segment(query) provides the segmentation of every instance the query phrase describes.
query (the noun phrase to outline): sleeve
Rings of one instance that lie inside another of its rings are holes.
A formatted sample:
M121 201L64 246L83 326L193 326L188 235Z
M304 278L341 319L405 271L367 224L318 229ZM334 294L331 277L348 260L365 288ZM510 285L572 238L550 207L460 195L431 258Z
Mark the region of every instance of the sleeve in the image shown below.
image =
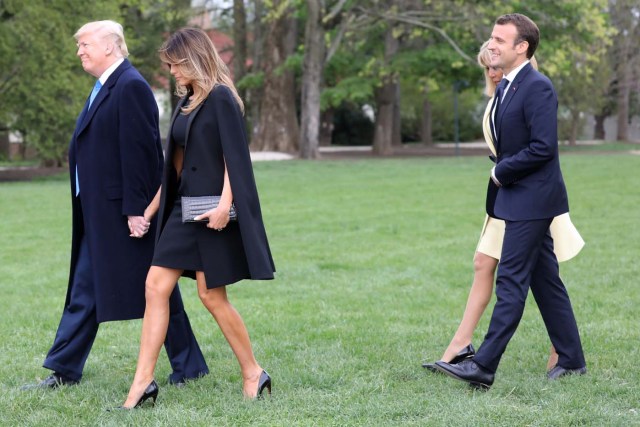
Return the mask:
M514 155L500 161L497 165L495 171L496 177L503 186L507 186L537 171L555 158L558 153L557 126L557 108L558 104L556 95L552 85L548 80L538 80L532 84L525 98L524 111L525 124L530 131L529 143L522 149Z
M244 121L239 106L230 89L225 86L217 86L213 92L214 107L218 126L220 139L236 207L242 210L250 210L251 216L260 215L259 207L255 210L258 205L257 191L245 129Z
M226 164L235 203L242 240L248 264L252 279L272 279L275 268L271 254L265 230L245 131L244 122L239 106L228 87L218 86L212 93L215 112L223 154Z
M127 215L141 216L154 194L154 186L157 191L158 169L158 143L159 139L158 116L158 108L151 89L143 79L134 79L129 81L124 85L119 101L119 135L118 135L120 150L123 192L122 215Z

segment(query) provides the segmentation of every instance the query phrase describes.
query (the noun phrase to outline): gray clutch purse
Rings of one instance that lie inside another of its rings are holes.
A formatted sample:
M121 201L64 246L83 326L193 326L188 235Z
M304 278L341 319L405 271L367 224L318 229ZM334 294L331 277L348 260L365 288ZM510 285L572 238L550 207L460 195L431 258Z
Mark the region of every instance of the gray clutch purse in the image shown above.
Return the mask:
M182 210L182 223L197 222L208 223L206 219L196 221L193 218L217 207L220 200L220 196L197 196L193 197L185 196L181 196ZM229 213L230 220L237 220L237 213L234 205L232 202Z

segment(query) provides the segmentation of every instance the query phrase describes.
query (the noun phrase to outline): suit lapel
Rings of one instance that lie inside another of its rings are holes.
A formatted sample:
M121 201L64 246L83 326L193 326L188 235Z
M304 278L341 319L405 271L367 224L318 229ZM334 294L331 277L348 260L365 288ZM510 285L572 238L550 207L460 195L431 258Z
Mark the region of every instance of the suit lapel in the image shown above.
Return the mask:
M520 85L532 69L531 63L526 64L516 76L514 80L509 87L507 92L504 97L499 109L498 115L495 119L497 143L498 152L501 143L502 119L517 91Z
M487 104L483 118L483 133L487 144L490 150L495 157L496 151L491 122L491 116L490 116L493 97Z

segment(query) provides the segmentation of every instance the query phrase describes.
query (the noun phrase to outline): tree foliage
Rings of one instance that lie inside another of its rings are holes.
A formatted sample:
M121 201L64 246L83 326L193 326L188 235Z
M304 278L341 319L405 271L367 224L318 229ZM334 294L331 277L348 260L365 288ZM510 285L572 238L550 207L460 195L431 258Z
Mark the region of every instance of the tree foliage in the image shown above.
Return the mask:
M132 61L151 83L160 70L156 52L162 41L162 35L176 26L176 22L185 23L184 10L188 11L189 0L167 0L163 1L137 0L114 2L92 2L91 7L79 0L3 0L0 6L0 122L22 133L27 144L35 148L46 163L61 164L66 158L67 145L75 126L75 121L91 90L93 78L84 72L76 55L77 50L73 36L77 29L85 23L93 20L112 19L123 24Z
M17 0L4 0L0 9L2 20L0 24L0 38L2 42L0 49L0 121L8 125L10 129L21 131L26 143L35 147L42 158L52 163L61 164L65 156L67 143L75 124L75 119L91 89L91 78L84 73L77 57L75 42L72 36L83 23L99 16L117 17L117 8L99 1L91 8L86 8L86 3L78 0L57 1L35 0L24 2ZM69 9L78 10L79 14L69 14Z
M560 2L537 0L246 0L247 49L249 72L237 85L246 90L252 127L272 135L298 135L295 120L266 120L258 106L280 105L283 117L304 117L304 126L314 122L318 111L360 110L368 104L376 113L382 104L390 105L389 93L396 92L395 105L400 105L403 133L417 136L428 114L438 121L431 129L436 139L451 139L453 87L461 88L462 137L478 136L482 96L482 72L474 60L481 43L489 38L496 16L517 11L531 17L541 29L541 43L536 55L541 71L551 78L559 93L561 122L566 123L566 136L574 140L583 114L608 115L635 96L620 94L621 70L628 70L623 88L638 88L639 7L631 0L568 0ZM64 160L66 148L76 117L89 93L91 77L84 73L78 61L72 35L82 23L96 19L115 19L123 23L133 62L152 84L163 71L156 52L164 36L187 22L190 0L125 0L92 3L91 8L77 0L1 0L0 7L0 123L25 134L27 143L38 149L41 157L59 163ZM325 39L322 54L309 55L311 47L304 31L312 5L322 11L316 26ZM229 31L233 26L232 2L224 5L208 0L205 8L218 19L213 24ZM268 31L285 15L287 20L275 41ZM262 90L286 73L286 89ZM321 65L321 78L306 79L309 71ZM389 91L381 98L381 89L390 84L399 84L400 90ZM316 140L318 135L305 128L301 140ZM282 101L283 94L289 97L293 92L300 101ZM283 48L274 57L273 46L292 46ZM320 86L320 98L316 96L311 84ZM389 45L388 34L398 43ZM268 132L269 127L279 127L278 132ZM313 99L312 104L299 99ZM286 146L295 146L293 139Z

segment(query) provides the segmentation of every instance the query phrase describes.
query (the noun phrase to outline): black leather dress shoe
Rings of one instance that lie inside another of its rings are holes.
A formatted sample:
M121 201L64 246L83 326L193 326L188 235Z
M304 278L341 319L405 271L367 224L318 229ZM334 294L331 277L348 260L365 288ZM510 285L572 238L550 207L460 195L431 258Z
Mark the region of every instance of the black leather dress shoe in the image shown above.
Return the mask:
M22 390L39 389L53 389L57 388L61 386L70 385L76 385L80 381L71 379L61 374L55 372L43 380L39 383L35 384L26 385L22 387Z
M586 367L579 368L575 369L567 369L557 365L550 370L547 374L548 379L555 380L564 376L573 375L584 375L587 371Z
M475 355L475 350L472 343L460 350L456 356L448 364L456 364L462 362L462 361L472 357ZM422 364L422 367L430 371L438 373L441 372L436 367L436 362L432 363L426 363Z
M440 361L436 362L436 368L440 371L454 378L468 383L475 388L488 389L493 384L495 375L476 364L472 359L467 359L457 364L451 364Z

